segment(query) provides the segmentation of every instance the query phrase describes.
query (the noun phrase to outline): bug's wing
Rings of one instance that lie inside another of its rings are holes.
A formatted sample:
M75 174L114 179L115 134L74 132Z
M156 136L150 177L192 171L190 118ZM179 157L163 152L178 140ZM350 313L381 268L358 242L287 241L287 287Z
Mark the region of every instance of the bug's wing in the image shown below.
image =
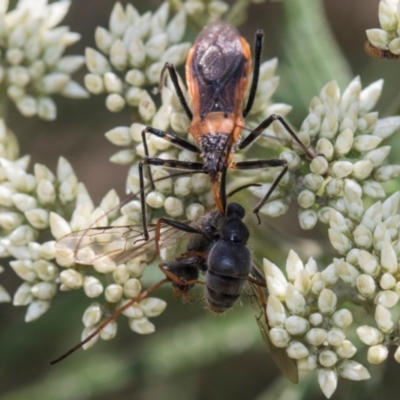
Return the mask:
M269 337L269 330L268 321L266 313L266 307L263 301L261 300L258 292L259 288L253 283L249 282L249 288L248 293L255 317L256 321L258 325L264 342L275 363L284 375L293 383L298 383L298 370L296 361L290 358L287 353L285 348L278 348L272 343Z
M154 238L155 230L154 226L149 229L150 240L145 241L143 237L143 229L141 225L133 225L129 226L101 227L90 228L68 234L56 242L56 250L58 255L72 260L77 263L98 266L103 266L118 265L143 255L154 255L155 247ZM162 230L160 238L160 250L174 247L185 233L173 227L168 226Z

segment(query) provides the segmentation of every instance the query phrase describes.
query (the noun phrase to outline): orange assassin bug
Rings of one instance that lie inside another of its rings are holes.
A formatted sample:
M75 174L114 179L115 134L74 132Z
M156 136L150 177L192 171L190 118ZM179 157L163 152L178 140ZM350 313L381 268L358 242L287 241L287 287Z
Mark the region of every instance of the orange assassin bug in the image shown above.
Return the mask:
M188 131L194 138L196 145L190 143L184 139L170 133L148 126L141 132L146 156L139 162L139 172L140 188L144 187L143 166L147 166L151 180L150 166L161 166L209 174L214 198L220 212L225 213L226 205L224 201L225 181L218 184L223 170L227 168L243 170L270 167L283 167L282 171L264 197L252 211L257 214L287 171L287 161L283 159L270 159L236 162L232 160L234 150L248 148L274 120L278 120L309 157L316 157L299 139L282 117L272 114L262 122L240 143L240 136L244 121L254 103L259 76L263 34L261 30L256 31L253 77L247 102L243 110L243 105L251 69L251 53L249 45L233 26L226 22L219 21L206 26L200 33L189 53L186 64L186 79L190 96L193 104L193 112L189 107L180 87L176 70L172 64L166 63L161 74L161 83L166 71L168 71L180 102L191 123ZM150 157L146 140L146 132L169 141L174 145L198 154L204 159L204 163L162 159L155 157ZM141 191L141 199L144 234L145 241L148 238L144 191Z

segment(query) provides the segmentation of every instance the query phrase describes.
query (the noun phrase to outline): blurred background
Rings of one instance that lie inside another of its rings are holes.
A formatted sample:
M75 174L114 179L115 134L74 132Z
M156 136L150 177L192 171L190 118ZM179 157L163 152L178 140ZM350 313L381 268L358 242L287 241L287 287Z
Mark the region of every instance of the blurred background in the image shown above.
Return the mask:
M284 380L266 352L251 311L247 304L237 306L225 316L215 316L206 310L200 294L195 304L183 304L173 298L170 287L159 289L157 296L167 301L168 307L162 315L153 321L156 326L156 335L140 336L129 331L126 320L120 320L117 337L109 342L99 342L87 352L80 351L58 365L50 367L48 363L79 341L82 328L81 316L91 301L78 291L58 295L49 311L38 320L28 324L24 323L25 307L17 308L9 304L0 304L0 400L39 399L138 399L143 400L174 399L178 400L219 399L324 399L313 373L296 386ZM343 90L354 76L360 75L364 87L381 78L385 79L383 94L377 108L381 116L400 114L400 96L399 83L400 61L384 61L371 59L364 53L365 29L378 27L378 0L325 0L284 0L250 5L248 20L239 29L251 44L256 29L262 28L265 33L263 59L279 57L278 74L282 80L273 101L291 104L290 120L297 129L306 115L310 100L329 80L336 79ZM123 199L127 167L112 164L107 160L117 150L104 136L105 132L118 125L128 125L133 122L129 110L116 114L106 111L103 96L97 96L80 102L57 97L58 117L54 122L22 118L11 103L8 124L18 137L22 155L31 154L33 163L43 163L54 171L59 155L66 157L72 164L80 180L85 183L96 203L113 187ZM322 264L329 251L325 230L299 231L294 203L291 212L281 218L262 221L261 227L252 227L262 239L263 253L258 252L259 243L254 243L255 257L260 261L263 254L278 265L285 265L281 255L293 247L305 261L311 255L318 256ZM367 366L373 378L364 382L353 382L342 379L332 399L360 399L391 398L400 391L400 367L390 355L382 366ZM69 54L83 54L86 46L94 47L94 31L97 26L106 26L115 0L72 0L70 11L63 23L82 35L82 39L69 50ZM21 281L13 272L7 270L2 276L2 284L13 294ZM158 8L162 0L133 0L134 5L141 13ZM392 140L392 161L396 160L400 140L395 136ZM365 350L360 350L355 358L366 366ZM197 31L190 29L186 40L193 40ZM83 69L76 78L81 82L85 73ZM392 190L399 189L394 182Z

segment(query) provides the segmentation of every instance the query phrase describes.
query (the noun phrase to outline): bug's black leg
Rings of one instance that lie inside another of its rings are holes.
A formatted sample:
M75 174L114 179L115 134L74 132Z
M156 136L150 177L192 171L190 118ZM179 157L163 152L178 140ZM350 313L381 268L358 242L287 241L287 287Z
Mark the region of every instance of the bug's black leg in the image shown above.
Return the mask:
M275 179L270 188L263 198L253 210L257 217L260 224L260 219L258 213L261 208L266 202L269 198L273 192L288 170L287 161L284 159L272 159L270 160L262 160L246 161L234 164L232 168L241 169L252 169L270 167L275 167L282 166L283 169L276 179Z
M253 105L255 98L258 84L260 68L261 54L262 50L263 38L264 34L262 30L257 30L256 35L254 49L254 54L255 54L254 58L253 75L252 82L248 99L247 104L243 112L243 117L246 117L250 111Z
M142 139L146 158L149 158L150 156L147 143L146 133L149 133L170 142L178 147L182 148L195 153L200 153L200 150L198 148L187 141L173 134L148 126L142 131ZM155 190L154 180L153 179L150 166L147 165L148 174L152 190Z
M189 107L185 98L182 90L180 86L177 73L173 64L166 62L161 72L159 88L159 91L161 91L164 82L164 78L166 70L168 70L170 75L170 77L174 87L179 100L185 113L188 117L190 121L193 119L193 114Z
M140 196L142 214L143 232L144 240L148 241L149 237L147 226L147 221L145 199L143 165L162 166L168 168L178 169L196 172L201 172L206 173L204 170L204 166L202 163L190 162L174 160L168 160L157 158L143 158L139 163L138 169L139 169Z
M297 143L307 155L311 160L317 156L311 152L302 142L294 131L290 127L280 115L273 114L259 124L259 126L255 128L239 146L239 149L244 149L250 145L261 135L264 130L276 120L279 120L280 122Z

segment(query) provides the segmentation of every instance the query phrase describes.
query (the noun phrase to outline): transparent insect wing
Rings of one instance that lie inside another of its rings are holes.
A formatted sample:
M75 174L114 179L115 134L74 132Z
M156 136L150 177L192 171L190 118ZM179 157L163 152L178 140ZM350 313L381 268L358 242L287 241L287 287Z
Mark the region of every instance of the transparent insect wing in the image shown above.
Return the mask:
M143 229L141 225L132 225L130 226L102 227L91 228L70 233L59 240L56 244L56 253L62 257L68 258L77 263L98 266L106 266L119 265L146 254L149 258L154 255L155 247L155 225L149 229L150 239L146 242L143 237ZM169 226L162 229L160 237L160 250L176 246L184 234L186 233Z
M258 293L258 288L253 283L249 282L248 285L248 293L255 317L256 321L258 325L264 342L275 363L288 380L294 383L298 383L298 370L296 361L290 358L287 353L285 348L278 348L271 342L268 334L269 330L268 322L266 312L266 307L261 300Z

